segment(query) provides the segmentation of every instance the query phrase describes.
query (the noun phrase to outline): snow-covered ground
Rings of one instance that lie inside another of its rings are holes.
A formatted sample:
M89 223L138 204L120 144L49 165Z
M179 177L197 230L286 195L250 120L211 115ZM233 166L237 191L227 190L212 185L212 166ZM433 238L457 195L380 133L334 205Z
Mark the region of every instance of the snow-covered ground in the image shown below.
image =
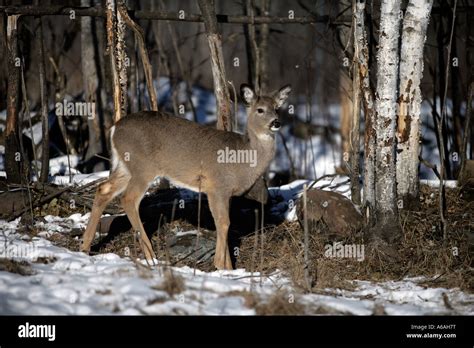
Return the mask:
M88 219L88 215L75 214L67 218L49 216L35 226L43 232L32 238L22 232L20 219L10 222L0 221L0 265L7 260L22 261L27 271L21 274L0 270L0 314L46 315L67 314L83 315L90 314L112 314L133 315L148 314L195 315L256 315L255 303L246 301L250 293L257 303L266 303L278 292L288 302L288 306L297 305L303 309L302 314L341 314L370 315L381 312L389 315L474 314L474 295L465 293L457 289L427 288L418 283L427 279L415 278L379 283L355 280L356 290L325 289L317 294L303 294L292 287L291 282L285 275L278 271L268 276L261 276L257 273L252 274L244 270L204 272L187 267L166 268L163 264L149 268L143 260L136 261L113 254L102 254L91 256L53 245L47 238L56 233L71 233L72 229L83 228ZM169 292L170 274L176 279L182 279L182 287Z
M159 314L250 315L259 313L254 303L270 303L277 292L287 300L289 306L299 304L299 314L344 314L369 315L382 312L390 315L461 314L474 315L474 295L456 289L428 288L421 283L428 279L415 278L379 283L353 281L356 290L325 289L313 294L304 294L293 287L290 279L280 272L265 276L243 270L204 272L186 267L167 267L162 264L149 268L143 260L133 260L113 254L88 255L56 246L48 239L58 233L69 234L85 228L89 215L75 214L69 217L46 216L43 222L36 222L36 228L43 231L33 238L22 232L20 219L10 222L0 220L0 314ZM318 133L305 140L294 136L291 125L285 125L281 131L289 151L286 151L279 136L275 161L270 166L271 171L289 170L291 157L297 173L310 179L333 173L340 163L339 136L333 133L331 138ZM82 175L76 168L81 158L72 155L53 158L50 162L50 182L59 185L83 185L109 175L107 171ZM275 209L284 213L287 220L296 220L295 209L287 209L291 201L296 199L305 184L310 185L312 181L299 180L277 188L270 188L270 194L283 196L281 203L275 205ZM196 109L198 122L207 123L215 120L215 96L207 90L194 87L192 99ZM422 108L423 130L423 158L434 164L439 162L434 133L429 128L432 124L429 107L425 102ZM325 110L312 105L312 125L337 129L339 125L340 106L332 105ZM346 177L339 176L332 179L320 180L314 187L340 192L349 198L350 192ZM169 100L169 80L161 79L155 82L161 104ZM33 128L23 130L27 137L33 135L36 145L42 140L38 122ZM26 261L18 266L25 269L21 274L7 271L8 260ZM174 293L169 291L170 274L183 281L183 287ZM294 118L306 120L305 101L296 104ZM246 119L244 108L240 104L237 116L239 132L244 130ZM4 159L5 146L0 146L0 176L5 176ZM432 171L421 165L421 178L434 179ZM179 103L186 103L185 86L180 84ZM182 117L193 119L192 112L188 109ZM424 184L437 185L438 180L425 180ZM0 114L1 120L6 118L4 109ZM256 301L248 301L249 293ZM455 187L455 181L448 184Z

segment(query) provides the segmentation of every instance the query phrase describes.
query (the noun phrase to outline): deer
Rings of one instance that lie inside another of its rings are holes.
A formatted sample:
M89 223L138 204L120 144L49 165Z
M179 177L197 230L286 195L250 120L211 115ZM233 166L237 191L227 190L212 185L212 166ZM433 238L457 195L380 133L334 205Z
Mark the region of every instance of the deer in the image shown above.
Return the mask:
M228 245L228 232L230 224L229 210L231 197L244 194L266 171L276 152L276 134L281 127L277 111L286 101L291 91L291 86L287 85L274 92L259 96L250 85L244 84L240 88L241 97L246 108L247 125L245 134L230 132L203 125L160 111L143 111L128 115L119 120L110 130L111 170L107 180L98 185L88 224L83 234L80 250L89 254L96 229L105 208L114 198L120 195L120 203L132 226L132 230L137 236L147 262L155 264L156 256L139 216L139 205L150 184L158 177L167 179L177 186L206 194L210 210L216 226L217 236L214 258L214 266L219 270L229 270L233 268ZM248 161L252 157L257 160ZM255 154L250 156L244 154Z

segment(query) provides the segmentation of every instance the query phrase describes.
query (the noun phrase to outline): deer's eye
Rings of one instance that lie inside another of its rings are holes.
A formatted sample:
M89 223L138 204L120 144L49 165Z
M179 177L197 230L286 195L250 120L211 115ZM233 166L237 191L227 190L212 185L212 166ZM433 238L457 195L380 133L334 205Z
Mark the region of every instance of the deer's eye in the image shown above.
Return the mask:
M258 114L263 114L264 113L264 109L262 108L258 108L257 111Z

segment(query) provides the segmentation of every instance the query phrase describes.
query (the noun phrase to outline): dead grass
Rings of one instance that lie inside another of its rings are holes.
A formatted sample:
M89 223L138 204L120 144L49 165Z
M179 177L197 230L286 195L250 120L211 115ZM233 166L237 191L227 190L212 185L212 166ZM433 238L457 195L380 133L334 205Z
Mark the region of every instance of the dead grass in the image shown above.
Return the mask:
M221 295L226 297L235 296L243 297L247 308L254 309L257 315L305 315L305 306L300 303L296 294L291 294L283 290L278 290L271 296L263 300L257 293L245 290L243 291L232 291Z
M178 275L173 274L172 270L167 270L165 273L164 279L160 286L154 288L160 290L164 290L168 295L172 297L181 293L185 290L185 283L182 277Z
M267 301L259 303L255 306L256 314L259 315L305 315L305 306L302 305L293 294L288 294L286 291L280 290L273 294Z
M310 237L310 273L314 281L314 289L329 287L352 289L353 285L350 281L355 279L375 281L398 280L408 276L438 277L424 284L451 288L458 287L471 293L474 289L472 267L473 244L471 235L474 230L473 202L465 201L461 198L458 190L447 190L448 222L448 239L444 241L439 227L438 200L437 190L422 186L421 199L421 208L417 211L402 211L400 217L403 233L403 237L399 244L393 246L394 253L369 245L361 233L340 241L344 244L360 244L365 246L365 259L361 263L354 259L342 258L329 258L324 256L324 245L334 242L325 238L324 234L312 233ZM282 224L273 228L267 228L265 234L264 261L262 270L257 263L257 270L268 274L278 268L291 277L295 284L304 289L303 232L298 222ZM251 260L254 250L255 234L243 238L237 267L251 269Z
M0 258L0 271L4 271L17 274L24 276L29 276L34 274L34 272L31 268L31 265L26 261L18 261L10 259Z
M397 245L392 246L394 253L385 253L385 249L371 247L360 233L339 241L344 244L360 244L365 246L365 259L361 262L346 258L329 258L324 256L325 245L335 242L326 238L323 233L312 233L310 237L310 273L314 281L313 291L327 287L353 289L353 279L376 281L399 280L409 276L437 277L424 283L425 286L457 287L470 292L474 291L472 265L474 246L473 236L474 226L474 201L464 200L459 189L447 189L447 207L448 237L446 241L442 239L442 232L439 227L438 190L424 186L421 189L421 205L418 211L401 210L400 216L403 238ZM236 267L268 274L278 269L286 273L293 281L296 286L304 289L303 234L299 223L285 222L277 226L269 226L265 227L263 252L264 260L260 263L260 239L258 243L258 249L254 251L255 233L242 238ZM100 253L109 252L124 256L141 256L141 251L130 232L125 232L115 237L100 249ZM179 226L182 230L196 229L182 220L160 226L160 234L153 234L152 242L159 258L166 261L166 250L164 238ZM78 250L80 241L65 234L54 234L50 239L57 245L63 246L71 250ZM206 271L215 270L211 261L198 265L199 269ZM168 279L170 293L175 293L181 286ZM171 263L179 261L177 265L195 266L192 261L170 259ZM252 257L255 253L256 261L252 265ZM325 225L320 225L320 231L324 231ZM29 235L34 235L35 231L29 231Z

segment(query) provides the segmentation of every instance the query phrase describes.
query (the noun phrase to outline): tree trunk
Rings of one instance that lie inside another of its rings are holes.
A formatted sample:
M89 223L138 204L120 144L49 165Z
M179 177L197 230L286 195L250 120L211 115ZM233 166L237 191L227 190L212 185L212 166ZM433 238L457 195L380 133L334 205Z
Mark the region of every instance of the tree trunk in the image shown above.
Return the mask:
M44 54L43 37L42 18L40 17L36 19L37 32L36 35L38 49L39 69L39 85L41 105L42 134L42 143L41 166L41 172L39 181L44 183L47 182L49 174L49 137L48 102L46 87L45 65Z
M8 183L21 183L21 176L24 159L21 154L19 138L21 136L18 122L20 98L21 98L20 89L20 59L18 53L17 30L17 24L19 15L12 15L7 17L7 41L8 63L8 79L7 102L7 113L5 135L5 167Z
M376 138L375 127L374 98L372 89L370 84L369 63L369 50L365 28L365 0L359 0L356 4L356 9L355 14L356 18L355 37L356 44L358 48L356 57L358 65L359 80L364 110L365 124L364 147L364 190L363 205L366 210L366 216L370 225L374 220L373 215L375 196L375 142Z
M269 23L261 24L260 31L260 45L259 49L260 69L260 87L262 91L268 92L269 84L269 50L268 46L270 29L269 31ZM261 0L261 9L262 13L260 15L266 16L269 15L270 5L271 7L270 0Z
M379 47L377 55L377 91L375 103L376 117L375 123L376 139L376 166L375 189L375 202L371 202L374 207L377 221L377 234L385 239L390 239L395 236L398 225L396 193L396 139L395 135L397 115L397 85L399 60L398 55L400 28L400 0L383 0L381 6L381 16L379 40Z
M423 73L423 49L433 0L423 1L410 0L403 22L400 69L399 106L397 137L398 141L397 148L397 180L398 196L403 202L403 206L419 201L419 162L421 129L420 112L422 99L420 85Z
M260 92L260 64L259 49L257 41L255 26L252 22L244 25L244 31L246 46L248 65L248 80L253 86L258 95ZM244 14L252 19L255 17L254 4L254 0L245 0L244 5Z
M353 102L351 94L352 88L352 82L350 74L350 59L348 56L348 51L353 49L351 44L352 28L343 26L340 26L338 30L339 39L344 50L341 59L343 64L339 72L339 98L341 107L340 116L341 155L341 169L346 173L350 175L350 167L352 162L351 157L351 132L353 113ZM338 11L342 11L350 6L351 6L351 0L343 0L338 2Z
M158 111L157 98L153 83L153 77L151 65L149 59L148 51L146 47L145 39L145 35L143 29L135 22L129 17L128 13L124 4L120 2L119 7L119 13L121 17L128 26L134 31L136 40L138 41L140 57L142 62L148 92L150 101L150 109L153 111Z
M214 4L214 0L198 0L198 2L205 24L208 41L210 49L211 63L214 85L216 98L217 128L223 130L232 131L233 125L234 124L231 111L230 94L227 86L227 82L223 57L222 44L221 37L218 31Z
M125 50L125 24L121 14L118 10L120 0L106 0L106 13L107 17L106 21L107 35L107 52L111 61L112 82L114 105L114 121L116 122L121 118L125 116L127 112L127 81L126 62L127 58Z
M474 26L472 22L468 20L469 14L466 12L466 21L468 27L466 31L466 63L469 68L468 77L467 104L465 117L463 141L461 152L461 172L462 172L468 159L473 159L472 154L474 150L474 142L472 138L474 134L472 128L473 122L472 122L474 90ZM470 151L468 151L468 146L470 140Z
M96 99L98 86L98 75L95 62L92 26L92 17L81 17L81 62L83 83L84 97L85 102L90 103L97 103ZM97 116L97 108L94 117L87 120L88 124L89 141L87 151L85 155L85 160L88 161L96 155L102 153L102 147L101 147L99 118ZM90 0L81 0L81 6L90 6ZM103 167L94 167L92 171L99 170L103 170Z
M360 151L360 82L359 65L357 61L360 54L360 39L363 35L362 31L366 31L363 25L363 15L364 7L358 6L358 0L353 0L353 9L354 17L353 21L354 39L354 58L352 82L352 97L353 101L352 112L352 118L350 134L350 160L351 192L351 196L352 202L359 205L361 203L359 179L360 171L359 163Z

